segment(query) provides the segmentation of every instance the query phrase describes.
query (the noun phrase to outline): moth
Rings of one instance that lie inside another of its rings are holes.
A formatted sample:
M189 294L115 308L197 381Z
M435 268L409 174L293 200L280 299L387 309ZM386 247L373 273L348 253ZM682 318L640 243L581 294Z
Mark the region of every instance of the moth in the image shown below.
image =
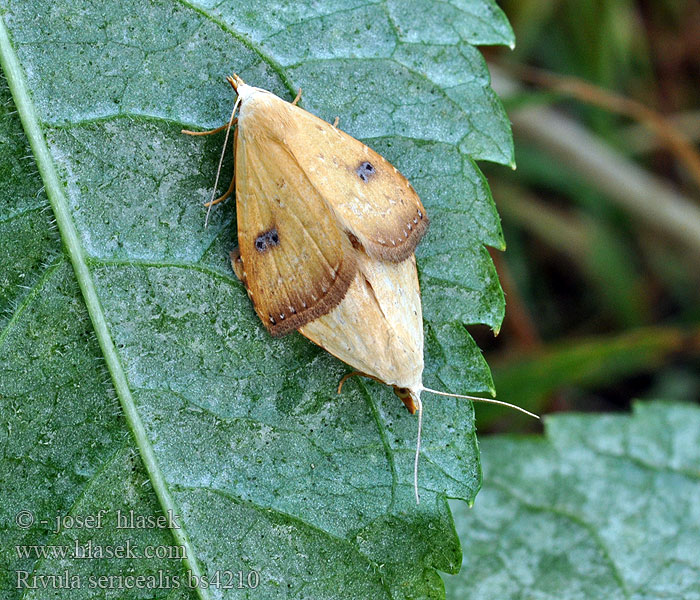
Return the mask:
M420 293L414 251L430 223L420 198L406 178L382 156L341 130L297 106L298 96L292 104L265 90L250 86L235 74L227 79L238 95L228 126L234 125L234 179L225 195L208 203L210 207L235 191L239 247L231 254L232 267L244 286L262 323L274 337L297 331L364 375L392 386L412 414L418 411L418 441L414 464L414 489L417 503L422 408L421 391L433 391L423 387L423 328Z

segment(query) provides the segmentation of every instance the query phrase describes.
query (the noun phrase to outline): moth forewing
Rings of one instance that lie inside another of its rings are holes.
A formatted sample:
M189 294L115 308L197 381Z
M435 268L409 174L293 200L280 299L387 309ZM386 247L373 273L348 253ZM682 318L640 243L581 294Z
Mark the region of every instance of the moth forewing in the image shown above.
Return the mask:
M348 236L338 227L335 216L319 191L311 183L307 175L289 153L278 136L285 128L275 108L284 103L272 94L241 85L238 89L242 96L236 140L235 173L238 237L242 278L261 320L273 335L284 335L332 310L343 298L356 273L355 254Z

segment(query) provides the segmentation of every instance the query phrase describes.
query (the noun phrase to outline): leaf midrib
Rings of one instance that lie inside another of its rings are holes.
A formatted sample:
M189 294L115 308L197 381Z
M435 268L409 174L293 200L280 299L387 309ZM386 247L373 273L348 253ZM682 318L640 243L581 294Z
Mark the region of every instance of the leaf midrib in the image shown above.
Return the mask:
M29 93L25 76L13 47L4 19L0 15L0 64L4 72L26 135L28 139L51 206L53 210L62 240L71 263L99 344L127 422L162 509L166 515L170 509L175 514L179 514L177 507L158 464L153 448L147 437L144 425L137 411L125 373L109 331L105 317L76 227L72 219L58 174L42 132L37 113ZM196 554L185 529L171 529L176 542L185 548L186 564L195 576L201 578L201 571L196 559ZM210 596L207 590L197 586L197 594L203 600L209 600Z

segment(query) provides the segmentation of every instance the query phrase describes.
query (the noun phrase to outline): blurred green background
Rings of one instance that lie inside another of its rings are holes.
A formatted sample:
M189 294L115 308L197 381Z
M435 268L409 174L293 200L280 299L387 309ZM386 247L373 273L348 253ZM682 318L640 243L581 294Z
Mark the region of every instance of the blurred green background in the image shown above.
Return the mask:
M631 400L659 398L695 402L700 398L700 206L700 4L696 1L654 0L506 0L500 3L515 29L517 48L483 48L493 73L494 84L513 123L517 170L483 164L501 216L508 247L506 253L492 252L506 294L507 310L502 330L496 338L487 328L470 327L492 368L499 398L543 414L561 411L627 411ZM539 426L516 413L481 404L477 409L480 431L534 431Z

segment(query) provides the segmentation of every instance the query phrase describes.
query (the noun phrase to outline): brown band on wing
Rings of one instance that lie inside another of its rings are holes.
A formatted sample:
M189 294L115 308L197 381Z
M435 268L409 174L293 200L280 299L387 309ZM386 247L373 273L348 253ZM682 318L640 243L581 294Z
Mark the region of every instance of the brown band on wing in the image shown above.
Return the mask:
M353 254L347 254L339 266L336 278L332 285L324 294L319 290L320 297L316 303L303 310L290 315L285 313L285 319L277 319L273 324L270 319L271 315L263 314L256 303L249 288L239 249L237 246L230 254L230 261L235 274L244 285L257 313L265 326L273 337L281 337L328 313L342 301L357 272L357 263Z
M328 313L342 301L357 272L357 263L353 253L346 253L337 269L335 278L330 286L324 293L322 289L316 290L319 299L313 304L309 304L307 307L290 314L287 307L269 311L273 314L261 314L256 304L255 308L263 323L274 337L281 337Z
M429 226L429 220L425 212L422 208L418 208L413 216L404 225L398 236L393 238L389 237L385 238L381 237L369 240L366 250L368 255L379 260L396 263L402 262L411 256L414 252L417 245L425 234Z

